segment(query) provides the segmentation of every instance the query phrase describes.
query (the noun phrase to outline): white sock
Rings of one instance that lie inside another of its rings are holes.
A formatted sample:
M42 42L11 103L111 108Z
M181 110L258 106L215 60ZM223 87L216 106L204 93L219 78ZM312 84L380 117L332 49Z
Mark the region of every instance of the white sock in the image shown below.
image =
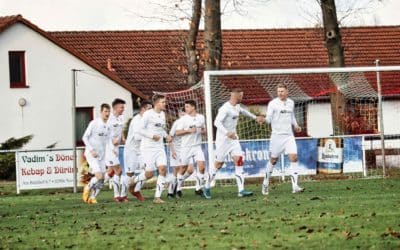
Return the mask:
M91 194L90 198L96 198L100 192L104 184L104 180L102 179L103 180L98 180L94 187L94 189L92 193Z
M98 180L94 175L90 180L88 184L89 189L91 190L93 189L94 191L95 187L95 186L98 181Z
M166 181L166 177L161 175L159 175L157 179L157 185L156 187L155 198L160 198L162 194L164 187L164 185Z
M244 190L244 181L243 168L242 166L238 167L240 166L235 166L235 175L237 183L238 188L238 192L240 192Z
M184 175L182 175L178 173L177 177L178 183L177 181L177 186L176 190L179 191L183 190L182 189L182 188L184 181L192 174L190 174L187 172L185 172Z
M182 175L178 173L177 176L177 185L176 189L177 191L181 191L182 187L182 185L184 181L183 175Z
M104 175L104 184L108 183L111 178L108 173L107 171Z
M290 165L290 174L292 185L293 190L296 186L297 188L298 183L298 179L297 166L297 162L291 162Z
M139 192L142 188L144 185L144 181L140 181L135 184L134 192Z
M272 174L274 166L274 164L273 166L269 160L266 167L266 174L263 181L263 185L268 187L269 185L270 178Z
M121 176L121 194L120 192L121 197L126 197L127 195L127 190L129 186L130 177L129 177L125 175L123 176Z
M139 175L135 176L132 176L131 179L136 183L144 181L147 179L145 175L145 171L142 171Z
M206 179L205 186L205 188L209 189L213 180L214 180L216 175L218 171L218 169L213 166L212 166L209 171L208 175Z
M121 187L120 180L120 176L119 176L115 174L113 177L112 181L113 185L114 194L114 198L119 197L120 197L120 191Z
M196 176L196 191L200 190L203 186L204 174L203 174L199 172L197 172L195 178Z
M169 182L168 192L169 194L173 194L174 192L175 186L176 188L177 181L177 177L175 176L173 176L170 183Z

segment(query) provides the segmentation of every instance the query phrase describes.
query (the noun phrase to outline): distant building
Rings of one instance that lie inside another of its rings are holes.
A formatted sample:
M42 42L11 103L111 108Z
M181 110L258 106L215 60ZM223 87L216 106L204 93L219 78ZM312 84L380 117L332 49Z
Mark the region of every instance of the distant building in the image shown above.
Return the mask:
M133 101L138 97L145 97L144 94L111 72L100 67L95 63L74 49L64 45L56 38L39 28L20 16L0 17L0 109L2 118L0 124L0 143L11 137L20 137L30 134L34 135L33 141L25 148L34 149L42 149L56 142L56 148L72 148L72 99L73 78L72 69L84 70L77 73L76 99L77 125L77 136L76 140L78 144L86 126L91 119L99 114L99 106L104 102L111 103L114 98L122 98L127 102L125 115L129 118L133 113Z

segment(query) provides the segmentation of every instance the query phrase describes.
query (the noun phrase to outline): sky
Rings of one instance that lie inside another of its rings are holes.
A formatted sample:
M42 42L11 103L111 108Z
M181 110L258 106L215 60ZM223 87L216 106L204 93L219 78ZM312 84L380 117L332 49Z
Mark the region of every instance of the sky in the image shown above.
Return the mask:
M127 30L172 29L187 29L190 10L190 0L185 0L0 0L0 16L14 15L19 14L41 28L48 31L69 30ZM311 27L321 22L318 16L320 12L319 7L315 0L235 0L246 3L240 6L239 10L235 10L232 4L232 0L221 0L223 14L222 19L222 29L251 29L274 28ZM398 12L400 8L400 0L336 0L339 18L346 14L347 8L355 11L340 22L345 26L388 25L400 25L400 16ZM174 7L176 3L179 7Z

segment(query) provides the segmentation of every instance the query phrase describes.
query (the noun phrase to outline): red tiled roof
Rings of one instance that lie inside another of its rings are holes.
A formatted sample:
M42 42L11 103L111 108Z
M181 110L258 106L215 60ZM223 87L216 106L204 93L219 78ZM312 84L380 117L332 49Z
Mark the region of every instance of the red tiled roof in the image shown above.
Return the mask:
M74 48L67 45L62 42L57 38L53 36L48 32L46 32L30 22L22 17L21 15L16 15L14 16L8 16L0 17L0 34L5 30L11 26L16 23L22 23L43 36L58 46L67 51L90 66L97 70L101 73L117 83L118 84L132 93L138 96L143 98L147 98L147 96L130 84L112 72L101 67L95 63L95 61L85 55L80 53L79 51Z
M19 15L14 15L12 16L6 16L0 17L0 33L16 22L17 22L18 19L22 17Z
M188 88L185 72L186 66L182 42L187 32L177 30L167 31L99 31L77 32L51 32L51 34L59 39L64 43L90 58L103 68L106 68L107 59L111 59L116 74L127 82L149 95L154 91L165 92L181 90ZM248 69L326 67L328 63L327 53L325 48L321 29L311 28L296 29L240 30L223 30L223 52L222 69ZM375 59L380 59L381 65L400 65L400 26L386 26L382 27L363 27L343 28L342 33L346 62L346 66L373 66ZM245 81L247 85L245 89L252 89L251 93L246 93L246 103L265 103L270 97L265 89L251 81ZM299 83L306 94L310 96L316 96L325 95L332 86L326 80L325 85L321 84L317 85L304 80ZM389 82L383 81L384 94L400 94L400 82L391 77ZM231 80L223 82L230 87L244 84ZM201 32L198 47L202 47L202 34ZM375 80L371 78L372 84L375 85ZM314 78L313 82L320 80Z
M179 30L155 31L97 31L75 32L46 32L19 16L0 17L0 33L16 22L21 22L35 30L47 38L139 96L150 95L155 91L163 92L178 91L189 87L186 81L186 65L183 46L183 41L187 31ZM223 52L222 69L255 69L325 67L329 64L322 36L322 30L313 28L295 29L235 30L223 30ZM380 59L381 65L400 65L400 26L385 26L381 27L362 27L342 28L342 33L346 62L346 66L372 66L375 59ZM224 78L221 82L229 88L240 87L246 90L245 103L264 103L269 100L272 93L258 83L262 80L248 79L237 81L233 79ZM304 94L313 97L326 95L334 86L328 81L326 76L312 77L296 75L289 78L297 82ZM382 77L382 87L384 95L400 95L400 77L398 73L384 73ZM365 78L369 81L373 88L376 89L376 77L366 74ZM108 71L107 66L107 60L111 60L112 66L115 71ZM203 48L202 32L200 32L198 48ZM200 53L205 52L200 49Z

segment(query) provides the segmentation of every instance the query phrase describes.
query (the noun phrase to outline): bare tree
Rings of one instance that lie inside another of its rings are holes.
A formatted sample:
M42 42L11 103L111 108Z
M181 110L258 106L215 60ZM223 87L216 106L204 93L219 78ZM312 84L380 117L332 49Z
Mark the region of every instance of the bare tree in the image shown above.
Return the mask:
M335 0L336 13L339 26L350 26L348 25L357 26L362 25L366 22L365 18L372 16L378 7L385 3L383 0ZM297 7L301 10L301 14L304 20L305 20L311 25L318 27L323 27L323 21L321 7L321 0L315 0L310 2L310 0L297 0Z
M188 73L188 84L193 85L197 83L199 79L198 80L199 58L199 53L196 46L200 22L201 18L202 0L193 0L192 7L192 12L190 24L186 40L185 41L185 52L187 61Z
M335 3L335 0L320 0L320 4L322 12L323 21L323 25L325 45L327 49L329 64L330 67L345 67L345 61L344 52L342 44L342 39L339 27ZM346 100L344 96L341 92L338 91L330 94L331 102L331 106L334 129L334 134L343 134L347 133L345 124L341 118L345 115L346 107Z
M222 59L222 42L221 19L221 11L220 0L205 0L204 21L204 32L205 54L205 70L216 70L220 68Z

